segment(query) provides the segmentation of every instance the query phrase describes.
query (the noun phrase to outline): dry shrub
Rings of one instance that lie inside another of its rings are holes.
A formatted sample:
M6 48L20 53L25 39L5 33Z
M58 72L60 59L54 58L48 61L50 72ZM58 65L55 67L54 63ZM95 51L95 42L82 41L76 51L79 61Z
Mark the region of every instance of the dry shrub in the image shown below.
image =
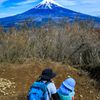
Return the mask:
M42 26L40 28L36 28L33 24L33 26L24 22L23 26L14 27L10 29L9 28L5 34L2 27L0 30L0 59L15 60L13 59L24 58L31 58L35 57L45 59L50 59L56 61L70 61L74 64L86 63L83 61L85 60L83 59L92 60L88 63L92 63L96 61L93 61L99 58L96 56L95 55L97 51L98 49L99 51L98 45L100 45L99 40L100 42L100 36L97 29L94 24L93 21L89 20L85 21L85 20L78 22L74 21L71 25L68 21L70 19L64 19L59 21L59 25L58 26L56 22L51 22L49 21L46 25L46 23L44 24L45 26L40 25ZM84 54L86 57L84 58ZM66 23L66 24L63 23L67 22ZM93 49L96 48L96 50ZM86 52L87 51L89 52ZM88 57L89 56L91 57ZM90 59L91 58L93 59Z

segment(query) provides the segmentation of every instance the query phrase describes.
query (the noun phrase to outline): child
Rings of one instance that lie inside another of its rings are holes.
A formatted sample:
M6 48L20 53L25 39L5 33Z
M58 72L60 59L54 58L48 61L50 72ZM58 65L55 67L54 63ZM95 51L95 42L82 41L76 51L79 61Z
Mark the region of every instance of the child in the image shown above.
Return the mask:
M60 100L74 100L74 94L75 96L74 87L76 83L74 79L73 78L69 78L67 79L64 81L63 80L63 84L58 88L60 89L57 89L57 92L60 98Z

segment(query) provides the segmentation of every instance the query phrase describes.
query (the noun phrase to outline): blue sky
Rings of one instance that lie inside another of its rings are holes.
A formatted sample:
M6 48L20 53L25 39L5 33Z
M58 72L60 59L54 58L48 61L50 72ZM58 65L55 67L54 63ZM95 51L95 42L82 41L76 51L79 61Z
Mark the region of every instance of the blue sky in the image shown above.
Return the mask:
M43 0L0 0L0 18L11 16L22 13L34 7ZM100 18L100 0L52 0L54 1L66 8L72 10L86 14L94 16L99 16Z

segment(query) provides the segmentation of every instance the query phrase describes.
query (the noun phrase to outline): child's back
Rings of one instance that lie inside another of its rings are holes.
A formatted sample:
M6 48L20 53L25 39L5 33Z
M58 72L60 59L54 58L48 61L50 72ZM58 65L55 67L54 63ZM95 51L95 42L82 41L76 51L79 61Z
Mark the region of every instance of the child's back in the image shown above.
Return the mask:
M73 78L69 78L65 80L62 85L61 85L57 91L58 94L60 98L60 100L74 100L74 94L75 96L74 87L76 82L75 81Z
M75 93L73 90L69 95L63 95L58 89L57 92L60 98L60 100L74 100L74 97L73 97Z

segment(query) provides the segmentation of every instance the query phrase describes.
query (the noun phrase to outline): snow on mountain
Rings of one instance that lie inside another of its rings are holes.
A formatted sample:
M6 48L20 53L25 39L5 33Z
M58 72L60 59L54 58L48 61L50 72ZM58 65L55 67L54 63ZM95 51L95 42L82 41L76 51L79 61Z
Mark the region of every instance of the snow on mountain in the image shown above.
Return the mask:
M77 12L67 9L57 3L52 0L43 0L43 1L38 4L38 5L31 9L21 14L23 14L24 15L36 17L42 17L42 18L46 17L46 18L50 16L53 17L67 17L72 16L69 14L74 14L72 15L76 16Z
M57 21L61 18L67 17L71 20L73 21L74 17L75 19L78 14L78 18L82 19L86 19L91 18L95 19L95 17L88 15L76 12L77 11L73 11L69 9L65 8L62 6L58 4L52 0L43 0L43 1L38 4L38 5L31 9L30 9L27 11L20 14L17 14L17 15L4 18L0 18L0 23L3 23L4 28L5 27L12 26L19 22L19 21L23 21L27 18L35 18L35 21L38 23L42 23L42 21L43 21L47 22L51 16L53 19L53 20Z
M53 9L54 5L56 7L60 6L58 7L64 7L60 5L59 4L52 0L44 0L38 4L35 8L36 9Z

